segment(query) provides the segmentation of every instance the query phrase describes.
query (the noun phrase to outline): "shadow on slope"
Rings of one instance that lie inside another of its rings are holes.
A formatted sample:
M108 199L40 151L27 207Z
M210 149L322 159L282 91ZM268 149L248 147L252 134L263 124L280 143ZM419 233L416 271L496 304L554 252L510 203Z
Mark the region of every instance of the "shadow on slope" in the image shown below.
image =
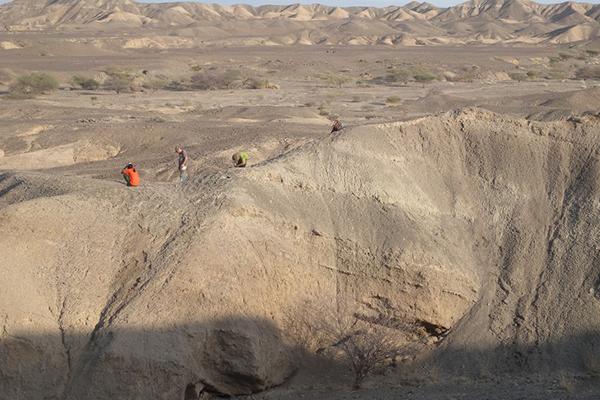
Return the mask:
M195 323L177 324L162 328L134 328L97 330L90 336L79 338L61 333L3 332L0 343L0 390L4 399L29 398L62 399L137 399L156 398L194 400L206 395L251 394L270 388L285 382L300 366L301 374L312 379L310 388L329 387L328 398L342 398L352 379L343 373L350 368L345 363L308 353L283 339L281 330L270 320L238 316ZM489 361L468 365L447 366L428 360L425 366L405 361L398 373L386 374L387 378L376 378L379 387L351 394L355 396L389 391L398 396L414 392L414 387L442 388L445 382L457 382L456 378L469 377L469 383L453 390L475 391L478 380L495 376L495 384L512 381L517 375L537 377L545 373L545 385L561 376L576 376L569 394L570 398L589 398L589 378L597 378L600 373L600 332L588 333L530 346L508 345L491 348L467 348L450 350L449 355L457 360L495 359L504 369L493 374L485 368ZM545 371L528 365L527 359L541 352L558 352L573 353L570 363L549 365ZM83 351L76 353L70 350L69 343L82 339L88 343ZM487 393L490 399L513 398L509 393ZM546 386L547 393L537 393L542 396L567 389L555 386ZM586 347L588 356L582 358L572 349ZM571 370L570 365L578 365L583 373ZM514 388L515 396L524 388ZM293 382L287 389L295 390ZM420 377L413 381L408 377Z

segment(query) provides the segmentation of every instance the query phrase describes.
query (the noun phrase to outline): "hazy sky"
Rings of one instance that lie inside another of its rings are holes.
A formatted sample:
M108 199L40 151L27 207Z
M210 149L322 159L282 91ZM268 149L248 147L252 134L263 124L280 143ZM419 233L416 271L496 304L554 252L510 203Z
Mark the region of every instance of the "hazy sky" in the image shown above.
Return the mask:
M402 0L398 1L390 0L345 0L341 1L335 0L324 0L320 1L310 0L306 1L300 0L222 0L218 1L202 1L208 3L233 4L249 4L253 5L272 4L282 4L305 3L307 4L316 3L338 6L377 6L398 5L402 5L408 2L410 0ZM446 6L458 4L464 2L460 0L431 0L428 2L440 6ZM139 2L150 3L173 2L182 1L180 0L138 0ZM559 0L539 0L540 3L557 3L562 2ZM600 3L600 0L590 0L585 3ZM8 0L0 0L0 4L8 2Z

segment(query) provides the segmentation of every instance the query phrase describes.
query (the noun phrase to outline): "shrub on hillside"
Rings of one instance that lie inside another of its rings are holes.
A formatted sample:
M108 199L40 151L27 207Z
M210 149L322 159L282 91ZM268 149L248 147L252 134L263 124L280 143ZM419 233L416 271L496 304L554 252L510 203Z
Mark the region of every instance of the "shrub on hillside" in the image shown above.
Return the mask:
M31 74L19 76L14 84L10 88L10 92L13 97L20 97L24 98L31 97L41 94L50 92L58 89L59 85L58 81L51 75L43 73L31 73Z

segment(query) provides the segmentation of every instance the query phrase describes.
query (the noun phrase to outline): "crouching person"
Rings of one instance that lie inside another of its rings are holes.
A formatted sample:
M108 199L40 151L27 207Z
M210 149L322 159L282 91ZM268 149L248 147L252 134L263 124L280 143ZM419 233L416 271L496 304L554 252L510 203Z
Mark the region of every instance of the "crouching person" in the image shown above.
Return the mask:
M132 163L129 163L121 172L127 184L127 186L134 187L135 187L139 186L140 182L140 177L138 172Z
M239 151L241 152L236 152L232 157L233 162L235 167L239 167L242 168L246 167L249 156L247 152L243 151Z

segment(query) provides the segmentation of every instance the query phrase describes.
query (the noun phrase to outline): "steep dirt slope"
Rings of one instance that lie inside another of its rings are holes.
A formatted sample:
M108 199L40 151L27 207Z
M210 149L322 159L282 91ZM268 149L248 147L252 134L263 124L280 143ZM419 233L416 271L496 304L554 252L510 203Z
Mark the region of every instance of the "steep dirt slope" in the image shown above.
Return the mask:
M0 185L0 252L9 256L2 261L0 365L4 365L1 392L12 398L55 398L82 399L183 398L184 392L205 389L227 394L258 392L284 381L295 368L285 322L302 303L334 310L351 305L366 319L379 320L382 315L423 325L432 338L416 357L424 363L439 362L453 373L479 374L484 371L526 372L526 368L581 371L597 362L599 302L598 297L599 218L598 150L600 121L592 116L577 122L536 123L477 110L468 110L397 123L359 127L308 145L250 169L198 177L185 188L156 183L132 190L111 182L35 174L5 174Z

